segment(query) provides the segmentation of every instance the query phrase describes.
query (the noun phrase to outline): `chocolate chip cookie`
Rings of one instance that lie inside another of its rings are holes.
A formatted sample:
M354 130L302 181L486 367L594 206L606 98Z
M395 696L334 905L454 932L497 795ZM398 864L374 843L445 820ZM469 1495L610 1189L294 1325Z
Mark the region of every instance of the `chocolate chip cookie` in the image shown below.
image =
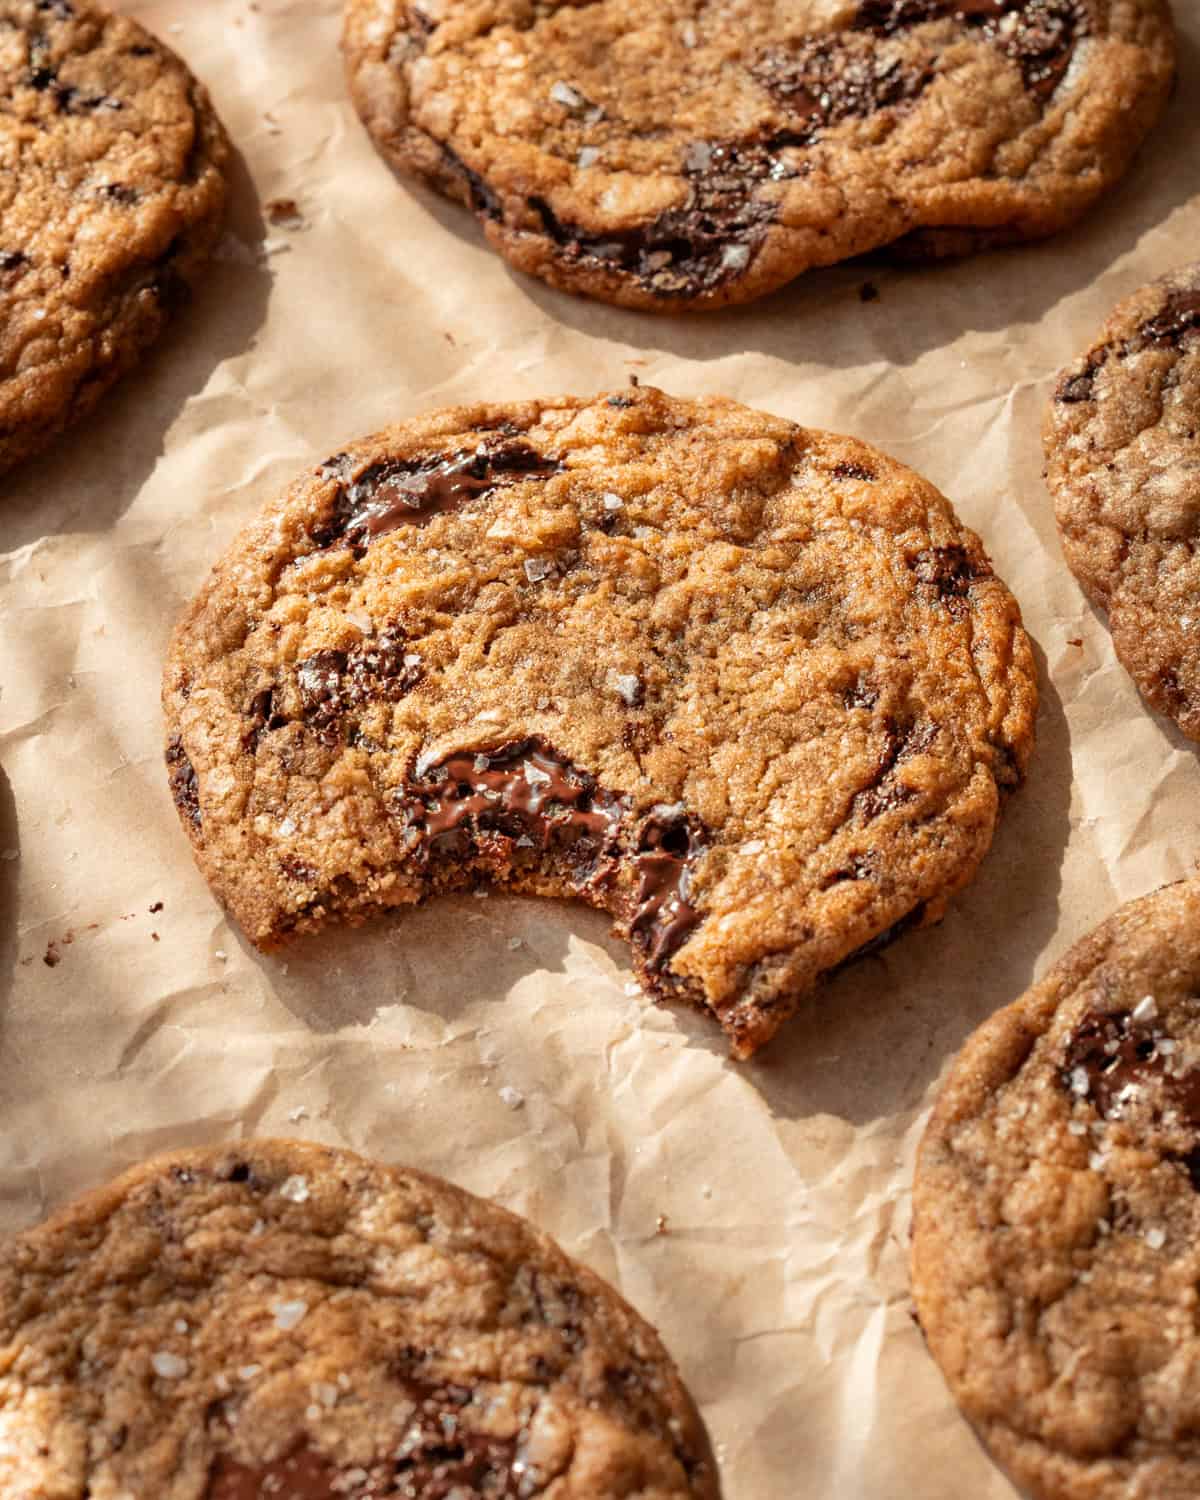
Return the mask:
M0 471L41 449L66 425L90 409L106 389L137 362L199 272L217 238L224 209L229 148L207 94L177 57L136 23L89 0L0 0L0 157L4 164L0 209Z
M669 311L713 307L757 298L801 273L899 240L920 253L950 253L1044 236L1070 225L1122 175L1165 103L1173 77L1175 45L1167 0L750 0L732 10L726 0L492 0L347 0L344 45L354 103L385 159L473 209L491 245L519 269L559 287L630 307Z
M269 1140L162 1155L76 1203L0 1249L0 1491L7 1497L103 1497L155 1500L493 1500L717 1500L720 1488L703 1426L673 1364L653 1330L607 1285L520 1218L437 1179L314 1145Z
M942 495L915 474L856 440L815 432L719 398L688 402L645 387L605 397L460 407L403 423L337 454L304 476L235 542L177 628L164 681L170 786L202 868L233 915L258 946L481 882L586 901L614 915L650 991L710 1010L744 1058L776 1031L821 974L906 927L935 921L989 847L1003 791L1019 784L1031 747L1037 683L1017 605Z
M1200 737L1200 261L1137 292L1114 311L1096 343L1060 375L1045 425L1047 471L1066 559L1091 601L1107 612L1116 652L1149 704L1174 719L1188 737Z
M1200 881L1190 879L1130 904L1073 949L1033 990L977 1030L952 1067L923 1142L916 1184L913 1278L921 1326L954 1394L992 1453L1037 1500L1188 1500L1200 1491L1196 1299L1200 1234Z

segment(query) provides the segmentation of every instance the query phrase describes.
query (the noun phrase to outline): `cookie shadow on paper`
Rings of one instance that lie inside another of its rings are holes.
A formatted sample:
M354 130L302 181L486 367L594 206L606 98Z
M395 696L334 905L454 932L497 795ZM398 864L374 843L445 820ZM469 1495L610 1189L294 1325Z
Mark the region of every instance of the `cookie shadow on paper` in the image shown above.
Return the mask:
M20 845L16 804L11 784L4 770L0 767L0 1026L13 982L18 949L19 903L19 867Z

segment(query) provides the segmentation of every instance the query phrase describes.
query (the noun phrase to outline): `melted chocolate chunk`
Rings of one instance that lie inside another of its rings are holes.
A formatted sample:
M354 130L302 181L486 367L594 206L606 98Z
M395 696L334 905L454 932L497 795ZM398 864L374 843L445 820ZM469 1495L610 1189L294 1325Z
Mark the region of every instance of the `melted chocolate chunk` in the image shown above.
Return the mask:
M8 282L15 281L18 273L30 264L28 256L24 252L4 250L0 252L0 276Z
M877 955L892 944L908 931L920 925L924 917L926 908L924 902L920 902L911 911L844 958L831 972L836 972L860 960Z
M972 583L982 577L990 577L991 571L987 564L977 566L961 543L926 549L916 555L912 563L914 573L918 581L935 589L939 600L955 615L963 614Z
M1129 1092L1158 1081L1164 1108L1176 1112L1185 1126L1200 1133L1200 1071L1173 1072L1171 1058L1160 1049L1161 1035L1157 1035L1153 1026L1137 1021L1128 1010L1109 1013L1088 1012L1068 1039L1059 1076L1060 1084L1076 1095L1086 1097L1103 1119L1119 1117ZM1087 1085L1086 1093L1079 1086L1081 1069Z
M1055 400L1061 404L1073 404L1093 400L1096 376L1110 358L1122 359L1149 349L1180 349L1186 337L1200 331L1200 287L1171 292L1159 313L1143 322L1132 335L1116 343L1103 345L1089 353L1084 369L1062 376L1055 392Z
M776 48L764 54L750 70L757 81L792 113L805 118L798 135L803 144L815 143L822 131L850 118L864 118L883 109L911 104L923 91L932 77L932 58L916 65L896 59L881 59L877 44L867 37L846 33L837 36L808 38L786 53Z
M466 1429L459 1414L471 1393L452 1386L420 1395L412 1420L392 1455L368 1468L339 1466L311 1449L301 1447L286 1457L263 1467L248 1467L223 1454L211 1468L205 1500L464 1500L467 1496L488 1500L515 1500L528 1493L522 1482L527 1467L519 1460L516 1441L488 1436Z
M199 803L198 784L196 773L183 747L180 736L176 735L170 740L166 752L166 758L172 795L179 812L198 829L202 823L202 815Z
M438 856L460 859L475 855L508 866L522 849L563 854L579 894L596 890L611 880L622 858L630 862L639 880L630 918L630 932L650 973L661 971L702 918L690 900L692 868L706 846L701 828L680 809L655 809L634 831L628 798L608 791L538 738L528 738L485 751L458 751L424 770L393 797L396 810L417 839L418 857L425 861Z
M297 665L297 683L304 719L325 743L336 743L340 736L340 722L343 706L339 690L341 677L347 663L346 653L334 650L320 651Z
M881 37L891 37L927 22L949 18L970 31L977 31L1020 68L1026 89L1040 99L1049 98L1065 74L1078 39L1087 32L1088 15L1083 0L862 0L853 26Z
M932 21L950 19L970 33L978 33L1019 67L1027 90L1042 101L1050 96L1067 70L1078 38L1087 32L1087 15L1081 0L862 0L850 27L838 34L806 38L789 50L774 49L764 54L750 69L756 80L793 113L804 118L798 134L807 145L820 139L821 132L851 118L865 118L885 109L902 109L911 105L934 79L938 60L937 50L888 57L878 43L904 36L914 28Z
M570 847L575 852L581 886L610 871L626 809L624 801L599 787L591 776L572 765L541 741L530 737L481 752L470 751L453 753L411 782L401 804L409 825L424 835L424 855L490 852L510 859L514 846L545 851Z
M1200 288L1189 290L1172 292L1160 313L1142 325L1138 335L1143 342L1157 346L1178 347L1185 335L1200 330Z
M546 478L561 470L557 460L545 458L524 444L507 442L496 447L487 442L472 450L408 460L394 459L372 465L339 491L330 523L315 538L325 547L340 539L363 550L374 540L404 525L424 525L433 515L452 510L464 500L483 494L502 484L526 478Z
M286 716L278 712L275 707L275 695L273 689L267 689L255 694L246 713L249 723L249 728L243 736L243 743L246 748L252 750L256 748L263 734L285 726L287 722Z
M643 948L646 967L652 973L660 971L693 931L701 916L691 902L691 871L705 845L700 833L681 808L657 809L643 822L634 863L639 877L637 904L630 924L631 936Z
M448 146L443 144L441 148L444 165L448 173L463 185L472 211L483 219L498 220L503 217L503 208L499 198L481 175L472 169Z
M342 719L349 710L364 708L375 702L397 702L414 689L424 677L424 668L418 657L410 651L402 628L392 624L351 651L327 650L318 652L297 664L296 677L304 722L327 744L337 744L342 738ZM252 705L252 728L248 737L256 745L263 729L280 728L287 720L272 710L273 696L269 691L256 697Z
M778 151L801 140L794 133L782 133L764 141L694 142L685 153L683 171L689 183L689 200L639 228L593 235L558 219L544 198L529 200L545 232L571 261L587 260L632 275L654 293L664 297L693 297L745 272L775 216L775 203L753 196L759 184L793 177L796 173L779 159Z
M110 95L99 93L87 93L59 81L57 68L50 63L48 56L48 45L44 37L38 37L31 44L28 83L36 91L49 94L57 107L67 113L80 114L102 109L118 111L124 108L122 101Z
M916 798L917 792L908 786L895 782L893 774L896 767L908 757L926 752L937 737L937 728L926 719L899 725L889 720L886 725L886 742L870 783L856 794L851 803L851 812L859 814L868 822Z
M1060 381L1055 393L1055 399L1062 404L1078 404L1092 399L1094 390L1095 368L1090 365L1085 371L1071 375L1064 375Z

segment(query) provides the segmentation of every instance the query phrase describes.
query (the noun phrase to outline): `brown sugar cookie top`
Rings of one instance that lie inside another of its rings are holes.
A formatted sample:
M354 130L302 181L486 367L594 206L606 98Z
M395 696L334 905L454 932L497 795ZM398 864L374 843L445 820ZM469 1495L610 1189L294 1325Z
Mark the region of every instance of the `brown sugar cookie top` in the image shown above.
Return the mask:
M353 100L380 152L396 168L419 176L475 212L491 245L516 267L561 288L631 307L670 312L750 301L804 272L903 239L919 253L948 253L1047 235L1071 224L1121 176L1165 103L1174 72L1175 40L1166 0L747 0L733 8L722 0L599 0L347 0L344 45Z
M0 0L0 325L0 471L39 450L68 423L83 414L159 334L173 307L199 272L218 235L226 198L229 149L206 92L174 54L136 23L90 0Z
M1068 953L1039 985L977 1030L951 1068L921 1147L915 1197L913 1276L920 1324L959 1404L995 1456L1036 1500L1184 1500L1200 1491L1196 1372L1200 1358L1195 1309L1200 1237L1200 882L1189 879L1126 906Z
M1047 416L1044 435L1048 477L1066 559L1091 600L1107 612L1116 652L1150 705L1174 719L1189 738L1200 737L1200 265L1194 263L1142 289L1115 309L1095 344L1060 374Z
M677 1372L656 1334L613 1290L522 1219L433 1177L305 1143L262 1141L169 1154L139 1167L0 1248L0 1492L13 1497L131 1496L141 1500L577 1500L718 1500L719 1485L706 1434Z
M1037 686L1016 603L945 499L920 477L858 440L812 431L722 399L680 400L645 387L609 396L452 408L396 425L311 469L236 540L182 620L170 649L164 684L171 789L202 868L233 915L259 946L478 883L584 900L613 914L651 991L710 1010L745 1057L777 1030L823 973L905 927L935 921L989 847L1003 791L1019 784L1031 746Z

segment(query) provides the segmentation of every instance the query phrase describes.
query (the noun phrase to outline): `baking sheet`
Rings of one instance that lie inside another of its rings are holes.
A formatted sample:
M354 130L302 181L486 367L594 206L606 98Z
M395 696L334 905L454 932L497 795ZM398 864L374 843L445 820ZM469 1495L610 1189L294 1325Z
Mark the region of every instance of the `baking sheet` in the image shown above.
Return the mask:
M167 38L209 84L242 154L234 215L213 276L158 350L56 453L9 478L0 498L0 1230L24 1227L70 1196L156 1149L263 1133L294 1134L429 1168L530 1216L616 1285L659 1326L708 1418L731 1500L1012 1499L955 1411L910 1319L906 1252L911 1162L938 1075L965 1035L1116 905L1190 869L1200 851L1197 754L1166 722L1146 713L1060 558L1040 473L1039 421L1055 370L1085 344L1118 296L1194 254L1200 235L1200 6L1181 0L1182 80L1169 114L1125 184L1081 226L1057 241L929 271L852 266L817 274L751 309L668 320L575 301L507 271L461 210L395 182L372 152L341 86L337 0L132 0L124 7ZM1039 752L980 875L942 924L837 977L756 1064L736 1067L702 1018L648 1006L595 913L497 897L452 899L392 923L307 941L275 960L255 955L222 918L193 865L165 786L158 701L160 664L174 616L237 529L298 470L354 436L434 404L621 387L632 374L682 395L723 392L801 422L856 433L923 471L951 497L1020 599L1044 672ZM302 224L272 224L266 204L294 198Z

